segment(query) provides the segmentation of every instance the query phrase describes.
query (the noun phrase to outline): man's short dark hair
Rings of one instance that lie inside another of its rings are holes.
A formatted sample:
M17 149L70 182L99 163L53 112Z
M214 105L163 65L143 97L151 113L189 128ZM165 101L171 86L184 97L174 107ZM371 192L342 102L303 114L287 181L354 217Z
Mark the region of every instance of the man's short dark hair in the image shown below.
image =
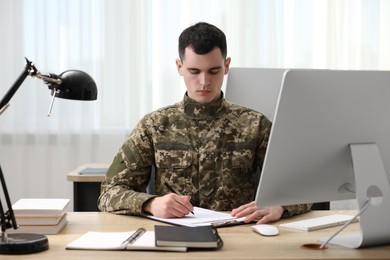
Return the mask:
M195 53L200 55L209 53L211 51L217 46L221 51L223 57L225 60L227 55L227 51L226 36L220 29L213 25L204 22L200 22L189 27L182 32L179 37L179 47L178 45L180 59L183 60L184 59L185 51L186 47L191 47Z

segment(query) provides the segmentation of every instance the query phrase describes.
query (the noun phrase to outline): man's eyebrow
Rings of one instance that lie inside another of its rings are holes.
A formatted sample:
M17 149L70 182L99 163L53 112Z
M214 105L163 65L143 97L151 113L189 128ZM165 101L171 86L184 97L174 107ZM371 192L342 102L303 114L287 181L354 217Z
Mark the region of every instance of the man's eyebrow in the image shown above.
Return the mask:
M223 67L221 66L214 66L216 67L212 67L206 70L211 70L220 69ZM191 67L187 68L187 70L201 70L198 68L194 68Z

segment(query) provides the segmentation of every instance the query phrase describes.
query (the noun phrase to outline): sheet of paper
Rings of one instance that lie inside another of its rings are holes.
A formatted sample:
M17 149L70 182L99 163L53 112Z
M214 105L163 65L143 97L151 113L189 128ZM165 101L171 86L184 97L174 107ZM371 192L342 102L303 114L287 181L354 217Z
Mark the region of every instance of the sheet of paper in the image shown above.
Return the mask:
M143 215L152 219L163 222L177 225L194 227L196 226L215 225L219 225L223 223L228 222L233 220L239 222L243 221L244 218L237 219L237 218L231 216L230 214L211 210L198 207L194 207L194 214L189 214L182 218L162 218L150 215Z
M127 239L130 235L135 232L88 232L83 235L77 239L68 244L66 248L69 249L78 249L101 250L114 250L125 249L121 245L122 242Z

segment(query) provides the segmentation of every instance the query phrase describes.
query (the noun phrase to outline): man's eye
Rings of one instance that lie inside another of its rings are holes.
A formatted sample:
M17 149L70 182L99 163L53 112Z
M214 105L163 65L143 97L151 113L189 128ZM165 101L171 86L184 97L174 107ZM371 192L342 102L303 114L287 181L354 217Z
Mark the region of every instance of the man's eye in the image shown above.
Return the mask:
M199 74L199 71L197 70L190 70L188 71L192 74Z
M220 71L220 69L212 69L214 70L210 70L210 74L218 74Z

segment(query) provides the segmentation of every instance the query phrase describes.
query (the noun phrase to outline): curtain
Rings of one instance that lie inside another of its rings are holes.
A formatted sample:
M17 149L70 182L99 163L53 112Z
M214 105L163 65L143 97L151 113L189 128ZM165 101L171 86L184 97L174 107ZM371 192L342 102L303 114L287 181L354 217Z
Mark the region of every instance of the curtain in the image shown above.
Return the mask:
M0 159L13 201L23 197L72 197L72 185L66 181L66 174L81 164L91 162L110 162L126 136L142 116L156 109L181 100L186 88L176 70L175 63L177 56L177 39L181 31L190 25L200 21L213 23L225 32L228 40L228 54L232 59L231 67L348 69L390 70L390 2L385 0L263 0L87 0L1 0L0 5L1 38L0 57L0 98L4 95L25 67L24 57L32 60L40 72L59 74L68 69L80 69L91 75L96 81L98 88L98 100L85 102L55 99L51 118L46 115L51 99L50 92L42 81L29 77L24 82L11 101L11 105L0 117Z

